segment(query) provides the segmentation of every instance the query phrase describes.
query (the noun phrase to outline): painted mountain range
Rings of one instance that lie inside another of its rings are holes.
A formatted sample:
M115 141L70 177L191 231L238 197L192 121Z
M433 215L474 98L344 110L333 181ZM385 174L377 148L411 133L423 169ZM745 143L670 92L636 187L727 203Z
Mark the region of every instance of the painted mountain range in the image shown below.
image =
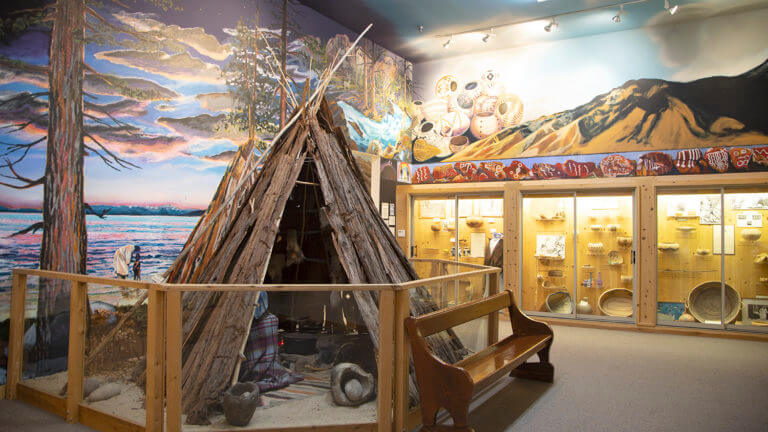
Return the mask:
M96 213L108 216L128 215L131 216L199 216L203 214L205 210L185 209L170 205L147 206L125 205L94 205L90 208ZM38 208L17 208L0 205L0 213L6 212L13 213L40 213L43 211Z
M511 127L470 145L446 160L453 161L559 155L607 153L729 146L743 146L768 143L768 59L759 66L741 75L730 77L716 76L685 83L653 79L633 80L574 109L546 116Z

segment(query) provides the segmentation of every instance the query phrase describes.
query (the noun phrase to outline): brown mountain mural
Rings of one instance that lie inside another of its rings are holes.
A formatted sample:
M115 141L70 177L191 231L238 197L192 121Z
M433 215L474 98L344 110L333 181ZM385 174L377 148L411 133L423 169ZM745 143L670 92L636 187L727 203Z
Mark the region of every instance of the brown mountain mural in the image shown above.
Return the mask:
M727 146L743 146L768 143L768 59L763 64L743 74L732 77L711 77L685 83L653 79L633 80L574 109L546 116L511 127L476 142L446 160L452 161L494 159L518 157L605 153Z

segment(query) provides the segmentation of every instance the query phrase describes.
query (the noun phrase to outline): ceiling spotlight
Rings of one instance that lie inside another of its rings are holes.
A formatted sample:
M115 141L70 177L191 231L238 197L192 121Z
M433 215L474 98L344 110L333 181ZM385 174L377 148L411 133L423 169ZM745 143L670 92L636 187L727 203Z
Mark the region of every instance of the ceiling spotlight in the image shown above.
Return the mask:
M545 24L544 30L547 32L552 32L556 31L558 27L558 23L556 21L554 16L546 26Z
M669 0L665 0L665 9L671 14L669 15L674 15L678 9L679 5L677 5L671 6Z
M418 32L421 33L424 31L424 26L422 25L418 25L417 28Z
M489 32L484 35L482 39L483 42L486 43L494 37L494 32L492 27Z
M453 35L451 35L447 41L442 45L444 47L442 48L448 49L449 47L453 42Z
M618 12L615 16L612 17L612 21L615 23L620 23L621 21L621 16L626 13L625 12L624 10L624 6L622 3Z

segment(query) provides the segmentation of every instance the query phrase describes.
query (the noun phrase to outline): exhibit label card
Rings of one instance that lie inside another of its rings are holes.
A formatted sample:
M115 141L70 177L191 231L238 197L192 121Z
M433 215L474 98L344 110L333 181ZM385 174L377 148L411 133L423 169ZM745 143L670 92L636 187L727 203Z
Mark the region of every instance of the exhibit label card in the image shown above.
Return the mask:
M733 225L725 225L724 230L725 238L724 245L725 255L735 255L735 230ZM721 254L721 230L719 225L713 227L713 254Z
M470 233L470 256L473 257L481 258L485 257L485 246L486 234L481 232L479 233Z
M752 211L748 211L737 214L737 227L754 227L758 228L762 227L762 214L758 212Z

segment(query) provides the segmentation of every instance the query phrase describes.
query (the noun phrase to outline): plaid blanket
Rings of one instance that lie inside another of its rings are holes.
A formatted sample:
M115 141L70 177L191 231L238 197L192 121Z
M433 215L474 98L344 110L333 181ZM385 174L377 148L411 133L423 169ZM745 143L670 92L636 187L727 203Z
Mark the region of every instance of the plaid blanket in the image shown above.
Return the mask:
M280 365L278 361L278 318L272 314L266 312L259 319L254 321L251 327L245 349L246 360L242 361L239 378L239 382L252 381L257 383L261 393L282 388L302 380L302 376L296 374Z

